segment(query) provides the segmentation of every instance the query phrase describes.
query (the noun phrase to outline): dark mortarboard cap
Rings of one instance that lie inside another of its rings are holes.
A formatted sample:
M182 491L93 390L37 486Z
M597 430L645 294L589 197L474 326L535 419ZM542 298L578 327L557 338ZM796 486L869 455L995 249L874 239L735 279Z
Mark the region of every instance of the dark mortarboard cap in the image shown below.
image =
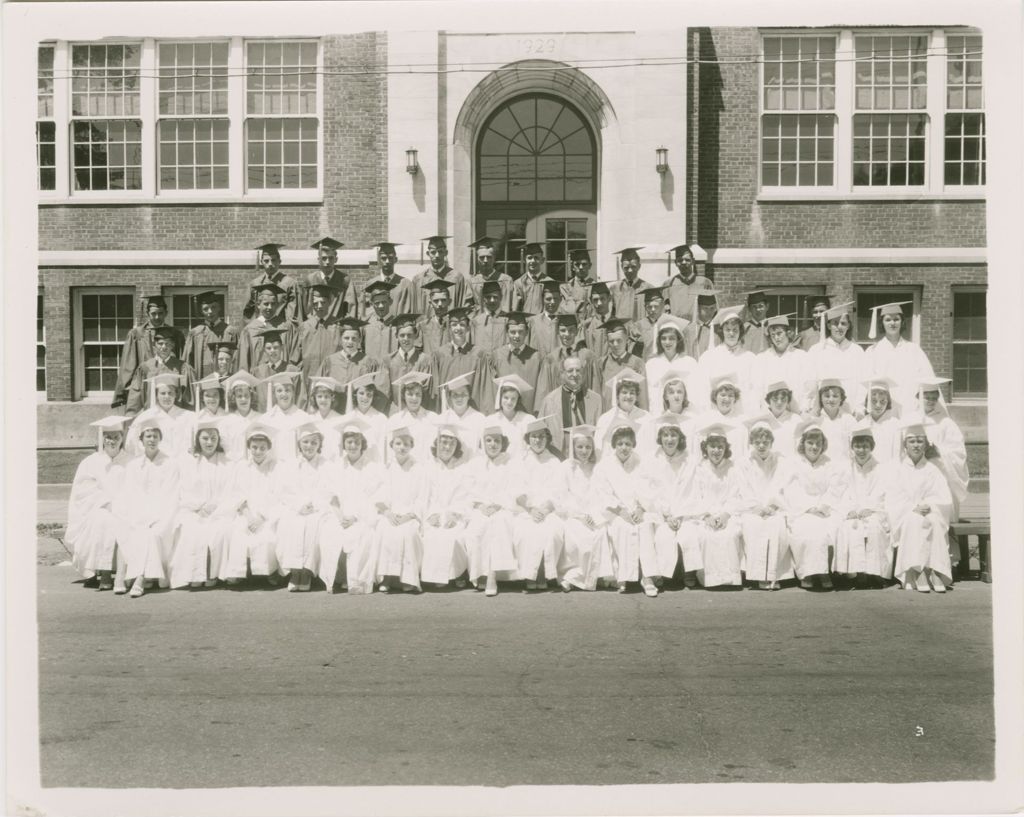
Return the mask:
M284 295L286 293L282 288L275 284L270 282L265 282L253 286L252 288L254 292L259 293L266 291L270 292L276 296Z
M756 303L767 301L767 293L762 290L756 290L747 293L746 301L748 305L752 305Z
M529 242L524 245L523 249L524 255L544 255L544 248L542 244L538 242Z
M269 252L279 254L280 249L287 245L272 242L268 242L258 246L254 249L261 251Z
M664 299L664 291L659 287L649 287L644 289L641 293L643 296L646 303L658 298Z
M420 240L425 241L430 245L441 246L447 248L446 240L452 237L451 236L443 235L431 235Z
M392 321L392 325L397 329L407 325L415 326L421 317L420 313L404 313L395 316Z
M341 294L339 289L331 285L320 283L322 284L315 284L310 287L311 291L323 296L330 298L336 297Z
M698 303L711 304L717 304L717 300L718 290L708 289L706 290L701 290L696 293Z
M216 302L223 297L222 293L212 290L199 293L194 296L195 302L200 305L208 303Z
M448 311L446 316L450 322L452 319L456 319L460 320L465 319L469 319L472 313L472 309L469 307L458 307Z
M614 331L626 328L628 322L626 320L618 318L613 318L601 324L600 328L608 332Z
M220 340L216 340L206 344L211 351L215 353L221 350L235 351L238 345L236 341Z
M578 316L574 313L564 313L557 316L557 322L559 326L563 325L570 326L578 325L579 321Z
M376 249L386 252L395 252L395 247L400 245L400 242L383 241L379 241L373 245Z
M569 252L569 257L571 261L586 260L591 260L591 249L587 248L583 248L581 249L574 249Z
M508 319L508 325L519 324L526 324L528 318L532 317L532 313L528 313L519 311L500 312L500 316Z
M352 317L345 317L339 319L336 323L342 330L354 328L355 329L360 329L367 324L367 322L358 318Z
M688 250L692 252L690 244L684 243L671 248L667 252L676 256L681 255Z
M147 310L150 305L155 305L165 309L167 308L167 304L163 296L157 295L149 296L146 300Z
M441 279L436 279L434 280L422 285L421 288L430 292L433 292L441 290L447 290L455 285L452 281Z
M381 292L389 293L396 288L395 284L377 280L371 283L364 288L364 292L371 295Z
M624 258L638 256L638 251L645 247L639 246L636 247L627 247L614 252L615 255L619 255Z
M589 284L591 294L597 294L610 295L610 291L607 282L601 281L597 281Z
M177 331L171 326L161 326L153 329L154 338L167 338L174 339L177 335Z
M468 245L471 248L487 247L490 248L494 246L498 241L498 239L485 235L472 242Z
M541 283L544 291L556 292L560 294L562 283L556 279L550 277L541 279L539 283Z
M501 294L501 287L498 281L484 281L481 290L483 295L494 293Z
M257 335L266 342L283 342L285 331L277 328L266 328Z
M344 246L344 243L336 240L330 237L324 237L315 242L310 246L314 249L320 249L324 248L336 250Z
M812 306L821 303L827 307L831 307L831 295L825 294L818 294L806 296L806 304Z

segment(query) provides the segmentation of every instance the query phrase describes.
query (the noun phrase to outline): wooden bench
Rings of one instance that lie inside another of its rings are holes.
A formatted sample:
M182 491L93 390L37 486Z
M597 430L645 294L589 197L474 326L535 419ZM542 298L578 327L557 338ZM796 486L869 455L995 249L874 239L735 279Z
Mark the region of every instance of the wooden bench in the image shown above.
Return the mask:
M950 534L955 537L958 543L960 552L960 562L957 569L958 578L964 578L969 571L969 535L976 535L978 539L979 565L978 577L982 582L991 583L990 524L990 518L977 517L972 519L961 519L950 525Z

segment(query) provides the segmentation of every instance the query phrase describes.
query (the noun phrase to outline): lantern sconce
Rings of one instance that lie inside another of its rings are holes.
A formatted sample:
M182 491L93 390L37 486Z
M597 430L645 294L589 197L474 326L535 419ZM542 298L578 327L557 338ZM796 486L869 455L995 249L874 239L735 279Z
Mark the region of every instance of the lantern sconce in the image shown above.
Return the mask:
M413 148L406 149L406 160L407 158L406 170L409 174L415 176L419 171L418 158L418 151Z
M656 148L656 154L657 160L656 169L659 174L664 175L668 170L668 149L663 146Z

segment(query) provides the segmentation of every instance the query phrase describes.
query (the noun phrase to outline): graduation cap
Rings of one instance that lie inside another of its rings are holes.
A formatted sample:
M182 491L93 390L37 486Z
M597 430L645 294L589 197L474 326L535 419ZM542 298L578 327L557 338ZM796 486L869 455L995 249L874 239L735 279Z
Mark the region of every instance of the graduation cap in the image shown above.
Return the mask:
M638 246L634 247L627 247L616 251L612 254L620 256L620 258L626 258L635 257L639 258L638 251L645 248L642 246Z
M649 287L642 290L640 294L643 296L645 303L648 303L655 299L664 299L664 292L662 288L658 287Z
M149 391L150 405L154 404L156 389L160 386L172 386L179 390L184 385L185 379L180 375L174 372L164 372L147 379L150 387Z
M481 247L489 248L493 248L496 243L498 243L498 239L486 235L479 238L467 245L470 248L477 249Z
M336 324L340 329L340 331L351 329L361 330L362 327L366 326L368 322L354 317L344 317L337 320Z
M762 429L767 430L774 433L774 418L771 414L763 413L748 418L743 421L747 428L749 433Z
M691 358L677 358L673 363L676 367L665 372L658 380L657 385L662 391L668 385L673 382L682 382L685 386L687 377L691 376L695 372L696 366L696 362Z
M390 294L391 291L396 288L396 284L385 282L380 280L376 280L367 285L363 291L372 297L374 295L378 293L385 293Z
M570 443L573 438L582 437L593 439L596 432L596 428L594 425L586 424L575 425L565 430L569 433Z
M399 399L399 406L404 408L404 387L411 385L416 385L423 389L431 379L431 375L426 372L417 371L413 370L393 380L391 385L399 387L398 395Z
M684 252L689 251L693 254L693 249L700 246L693 242L690 243L682 243L671 248L666 251L670 256L681 256Z
M879 316L896 315L904 316L902 306L907 305L912 305L914 301L904 301L891 303L875 306L871 308L871 321L868 336L871 340L877 337L877 321Z
M787 391L791 394L793 393L793 389L786 379L780 379L771 382L765 385L764 390L765 396L778 391Z
M341 295L341 290L331 285L324 283L317 283L309 287L311 291L324 297L330 299L336 298Z
M98 446L102 450L103 437L104 433L118 432L122 432L122 446L123 444L123 434L125 430L125 424L131 419L121 415L111 415L92 422L88 425L97 428L98 440Z
M421 289L426 290L431 293L438 291L446 291L455 285L453 282L448 280L437 278L425 284L421 285Z
M323 434L320 426L314 421L308 420L302 422L294 428L296 442L311 436L317 435L322 438Z
M483 427L480 432L480 438L482 441L485 436L499 436L507 440L504 428L500 425L496 424L491 424Z
M366 440L367 434L371 427L369 423L356 414L346 414L342 419L334 423L333 428L343 437L348 434L358 434Z
M132 431L140 436L147 430L155 429L161 432L161 436L166 436L167 427L167 423L163 416L164 412L148 411L139 415L133 424Z
M263 437L267 439L268 443L272 446L276 435L277 430L266 424L258 420L252 422L245 428L244 437L246 444L254 437Z
M435 426L437 438L444 436L453 438L466 445L468 441L468 429L462 424L456 421L450 416L446 417L439 417L433 418L431 422Z
M894 388L898 386L897 382L891 378L886 376L876 376L862 381L868 392L875 391L882 391L891 392Z
M923 414L916 412L907 416L900 425L901 439L905 439L910 436L923 436L927 437L927 433L925 425L925 418Z
M345 386L334 378L329 376L316 376L309 379L309 390L311 395L318 388L325 388L333 392L340 392Z
M207 343L206 346L215 354L222 350L233 352L237 349L238 345L237 341L229 340L216 340Z
M402 245L398 242L384 241L380 241L371 246L380 251L394 253L396 247Z
M419 320L422 316L418 313L403 313L395 316L391 321L392 325L396 330L406 326L411 326L416 327Z
M874 440L874 433L870 417L866 415L849 430L849 438L850 442L859 437L868 437Z
M831 377L826 377L818 380L817 383L816 388L819 393L824 389L829 388L839 388L846 392L842 382L839 378Z
M310 247L318 250L323 249L337 250L344 246L344 243L336 240L330 237L324 237L315 242Z
M562 282L550 277L544 277L537 282L542 285L544 292L553 292L561 294L561 290Z
M734 422L719 418L704 424L697 432L701 440L706 441L712 438L717 437L727 440L730 432L740 427Z
M570 261L592 261L591 252L593 251L589 248L581 248L570 250L569 255Z
M214 430L220 433L221 429L221 422L219 417L207 416L196 421L194 425L194 432L197 433L204 430Z
M712 393L724 386L731 386L739 391L739 378L735 372L726 372L711 378L709 383Z
M824 430L820 419L813 417L803 419L794 429L794 436L797 440L801 438L806 434L815 431L819 432L824 436Z
M346 404L345 415L355 412L356 408L355 404L353 400L353 395L356 389L367 387L371 387L376 388L377 372L368 372L359 375L347 381L344 387L346 396Z
M243 369L227 378L223 384L226 393L231 393L236 386L245 386L249 388L254 388L258 385L260 381L250 373Z
M149 296L146 300L146 309L153 305L158 306L166 310L167 306L166 301L163 296L157 295Z
M546 415L532 420L527 423L523 430L524 440L528 438L530 434L546 430L550 431L548 424L548 420L554 420L556 415Z
M929 378L922 378L918 383L917 392L920 393L927 391L940 391L940 387L953 381L949 378L941 377L931 377Z
M606 321L600 325L600 328L604 330L608 333L620 330L625 330L628 324L628 321L618 318L613 318Z
M577 326L580 321L576 313L561 313L556 316L557 326Z
M821 313L819 317L819 330L820 338L819 345L824 346L827 339L827 322L840 317L845 314L850 314L848 307L853 306L855 302L852 301L830 307Z
M533 313L528 313L520 311L511 311L507 312L501 312L499 317L504 317L508 319L508 325L526 325L528 318L533 317Z
M666 412L651 421L655 431L659 430L666 427L672 427L677 429L682 433L681 419L679 415L671 412Z
M451 320L469 320L472 314L472 308L463 306L448 310L446 316L450 324Z
M442 414L448 410L448 395L451 390L470 387L474 376L474 372L467 372L456 377L442 384L440 393L441 411Z
M530 255L545 255L544 247L540 242L527 242L522 249L523 256Z
M742 322L742 306L731 306L719 310L711 321L711 325L723 326L728 320L736 320Z
M269 282L264 282L252 286L252 290L255 296L265 292L270 292L276 297L286 294L284 290L276 284Z
M414 438L408 425L399 425L389 430L389 436L391 440L393 440L399 437L405 437Z
M428 246L432 245L436 246L447 247L446 243L447 239L453 237L449 235L432 235L421 239L421 241L427 241Z
M598 294L602 294L610 297L610 292L607 281L596 281L588 284L591 295Z
M285 244L270 242L269 242L256 246L255 249L260 252L266 252L277 255L280 255L280 249L285 247Z
M177 335L177 331L171 326L164 325L153 329L154 338L163 339L175 339Z
M643 375L629 368L625 368L608 380L607 384L614 394L622 383L632 383L638 390L646 379Z
M267 392L266 405L269 407L273 405L273 387L277 384L290 384L294 387L294 379L301 374L297 371L286 371L273 374L263 380L262 383L267 385Z
M638 424L626 417L620 416L611 422L604 435L603 442L610 446L613 436L620 430L627 429L632 431L635 437L639 428Z
M746 295L746 302L747 306L751 306L757 303L767 303L767 291L759 289L757 290L749 291L741 294Z
M283 343L284 336L288 331L273 327L265 328L258 333L257 336L263 339L264 343Z
M795 313L789 313L777 315L767 318L765 322L766 327L778 326L789 327L790 325L789 317L796 317L798 313L794 312Z
M495 400L494 409L497 411L500 407L501 391L506 388L511 388L517 391L521 395L534 391L534 387L527 383L523 378L513 373L492 379L495 386Z
M192 384L195 394L195 398L196 410L199 410L200 397L202 392L212 390L222 391L224 387L219 375L213 373Z
M501 287L498 281L495 280L483 281L481 291L482 295L495 294L501 294Z
M222 293L214 290L210 290L199 293L194 296L194 300L199 306L210 303L219 303L221 298L223 297Z

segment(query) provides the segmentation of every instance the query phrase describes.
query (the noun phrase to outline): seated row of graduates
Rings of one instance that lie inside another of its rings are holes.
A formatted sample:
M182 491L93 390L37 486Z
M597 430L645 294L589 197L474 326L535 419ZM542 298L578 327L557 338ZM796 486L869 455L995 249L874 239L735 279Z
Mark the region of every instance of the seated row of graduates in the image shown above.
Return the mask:
M442 391L451 403L439 417L419 414L425 373L416 373L399 386L404 408L374 427L370 379L349 382L351 411L328 420L337 382L313 381L312 398L328 410L315 420L294 407L294 372L268 377L270 411L262 417L237 410L257 383L244 371L229 386L235 410L174 414L175 385L167 374L152 379L155 407L131 421L120 416L100 421L101 450L82 462L73 487L67 535L83 575L99 574L101 588L142 596L148 582L179 587L236 583L249 576L288 577L290 590L309 590L316 575L327 588L359 593L466 581L494 596L500 580L524 580L529 591L556 580L563 590L595 588L601 580L622 590L636 580L650 597L680 567L688 584L741 586L744 576L766 590L793 575L806 587L830 588L830 574L897 579L909 590L944 592L952 578L948 531L957 492L965 489L941 400L931 400L938 383L919 383L923 413L906 415L897 423L895 455L880 463L879 429L892 430L891 407L854 420L850 412L829 416L825 394L842 388L830 382L820 388L821 414L800 419L784 405L793 395L784 383L766 395L767 413L753 417L729 415L740 394L734 382L717 383L709 413L687 417L683 377L667 380L664 415L631 419L640 379L627 373L613 384L618 403L596 426L584 423L566 429L561 461L549 417L515 419L525 383L513 374L496 382L498 412L486 418L468 406L472 374L462 375ZM889 383L868 385L888 396Z

